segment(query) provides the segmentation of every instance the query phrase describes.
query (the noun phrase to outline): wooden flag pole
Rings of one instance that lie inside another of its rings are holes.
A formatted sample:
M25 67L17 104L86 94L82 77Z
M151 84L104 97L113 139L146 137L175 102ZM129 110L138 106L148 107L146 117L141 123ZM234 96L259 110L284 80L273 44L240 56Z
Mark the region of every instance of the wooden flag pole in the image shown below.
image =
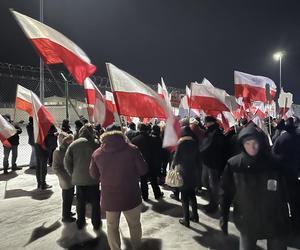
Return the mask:
M111 88L115 102L116 107L117 111L117 116L119 120L119 122L121 126L122 132L125 133L120 115L120 110L118 100L116 94L115 96L115 91L112 81L112 79L109 67L109 63L106 63L106 66L108 75Z

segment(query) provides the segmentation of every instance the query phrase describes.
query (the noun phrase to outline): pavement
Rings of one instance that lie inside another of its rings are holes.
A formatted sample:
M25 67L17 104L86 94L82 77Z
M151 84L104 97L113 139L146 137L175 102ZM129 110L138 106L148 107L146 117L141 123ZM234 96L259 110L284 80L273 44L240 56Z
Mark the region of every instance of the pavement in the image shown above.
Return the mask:
M102 214L103 225L101 230L97 232L93 231L90 219L87 220L87 226L82 230L78 230L75 223L65 224L61 222L61 190L58 184L58 180L52 169L48 167L47 184L54 185L52 189L43 191L36 188L35 171L26 166L21 170L4 175L0 168L0 232L1 238L0 249L10 250L21 249L34 249L45 250L68 249L72 250L83 249L99 249L104 250L109 249L107 241L105 214ZM178 219L182 217L181 203L170 198L171 191L165 187L161 188L165 195L160 201L155 200L149 184L150 196L149 202L144 202L141 220L143 231L143 240L142 249L148 250L169 250L180 249L184 250L199 249L238 250L239 240L239 233L233 224L229 222L229 236L224 236L218 225L218 213L209 216L201 211L200 207L208 202L198 195L197 200L199 207L200 223L191 223L191 228L187 228L178 223ZM123 215L120 222L120 230L122 241L122 249L130 250L129 231ZM300 249L300 235L295 235L289 241L289 249ZM266 241L258 241L258 249L266 249ZM86 217L90 218L90 210L88 206ZM77 210L74 202L73 211Z

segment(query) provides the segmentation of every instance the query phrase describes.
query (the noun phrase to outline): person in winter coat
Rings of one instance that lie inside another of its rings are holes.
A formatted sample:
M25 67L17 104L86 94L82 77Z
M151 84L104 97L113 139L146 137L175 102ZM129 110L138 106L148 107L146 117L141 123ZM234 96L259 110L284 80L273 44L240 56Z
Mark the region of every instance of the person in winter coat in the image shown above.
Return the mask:
M142 231L140 220L141 210L141 192L139 186L139 178L147 173L147 165L137 147L131 144L127 143L121 131L121 127L116 125L110 125L107 129L105 133L101 135L101 147L93 153L90 168L90 172L91 176L101 183L101 207L106 213L108 242L111 250L121 250L120 246L119 223L121 212L123 213L127 221L130 231L131 242L135 250L139 246L141 241Z
M140 124L140 133L132 139L131 143L137 146L141 152L143 156L143 157L147 163L149 168L148 174L145 174L147 175L141 177L141 186L142 196L144 201L148 201L148 180L150 181L153 191L155 198L155 199L159 199L163 197L163 193L161 191L159 185L158 187L157 175L157 171L155 167L154 161L154 157L155 157L153 153L154 152L152 139L148 133L147 132L148 127L144 124Z
M99 147L95 140L94 130L91 124L87 123L80 129L79 134L79 138L73 142L68 148L65 155L64 161L64 165L69 175L71 176L73 185L76 185L77 205L77 225L78 229L82 229L86 225L85 216L85 211L86 205L89 201L92 206L92 223L95 230L99 229L101 225L100 197L99 184L99 180L96 180L90 176L89 169L90 162L92 154Z
M285 127L285 123L284 119L282 119L277 123L274 134L272 137L272 142L274 143L276 140L281 134L284 131Z
M52 186L47 184L46 182L47 168L47 162L49 159L51 154L51 160L52 162L52 157L53 151L54 151L57 144L57 139L58 133L56 128L54 124L52 124L44 140L44 144L42 147L40 144L36 143L35 145L35 149L37 157L36 177L37 181L37 188L39 188L43 190L47 189L52 188Z
M69 134L73 134L73 131L72 133L71 128L69 124L69 120L68 119L64 119L62 122L61 130L64 132L68 133Z
M37 158L36 154L34 137L33 126L33 117L30 116L29 118L29 122L26 127L28 136L28 144L31 146L32 150L30 159L29 168L31 169L35 169L37 165Z
M5 114L3 117L10 123L14 126L17 131L17 133L7 139L11 146L12 147L9 147L3 146L4 157L3 158L3 166L4 174L8 174L9 160L8 162L10 153L12 150L12 160L11 158L12 171L20 170L22 169L18 167L16 163L18 155L19 135L20 134L22 133L22 130L18 124L13 122L11 119L11 117L9 114Z
M81 120L76 120L75 123L75 129L74 140L78 139L79 137L79 131L84 124L83 123Z
M131 122L128 127L129 127L129 129L126 133L126 135L130 141L137 135L138 135L138 131L136 131L136 126L134 122Z
M178 145L175 153L174 158L172 165L173 169L176 165L180 165L180 170L183 180L183 186L179 188L181 194L181 198L184 218L179 220L180 223L188 228L190 225L190 220L195 222L199 222L199 218L197 210L197 204L195 192L195 189L197 185L197 168L199 168L200 161L199 158L198 142L192 137L193 133L188 125L181 129L181 136L178 142ZM191 204L193 216L194 217L190 218L189 209L189 203Z
M283 132L276 139L272 148L272 152L274 157L279 161L287 181L287 185L289 192L291 203L291 209L294 216L293 221L293 226L300 228L300 200L299 193L300 191L298 177L300 173L300 136L296 132L296 127L292 117L287 119L285 123L285 128Z
M51 168L52 165L52 159L53 153L57 146L57 140L58 134L59 134L55 125L52 125L49 130L47 136L45 140L45 145L47 149L48 153L48 163Z
M225 164L224 159L225 158L224 147L225 141L224 136L219 127L219 125L214 117L208 115L205 119L205 125L207 128L204 139L200 148L203 163L202 182L205 187L207 187L210 199L209 204L204 206L204 210L209 213L216 211L218 207L219 189L219 177L223 169Z
M278 165L269 152L264 147L264 135L254 124L250 124L239 133L238 139L243 148L241 153L229 159L221 179L221 195L220 208L221 212L220 225L224 233L227 234L230 206L233 202L233 217L235 225L240 232L240 250L251 250L256 249L256 241L260 239L267 239L268 243L268 250L282 250L286 249L285 237L288 232L289 225L288 221L289 214L286 190L283 176Z
M74 186L73 186L71 178L66 171L63 164L66 151L68 147L73 141L73 135L69 134L65 132L61 132L59 135L59 146L53 153L53 162L52 166L55 173L58 177L59 180L59 184L62 190L62 222L73 222L76 220L73 216L72 218L72 213L71 211L74 194Z

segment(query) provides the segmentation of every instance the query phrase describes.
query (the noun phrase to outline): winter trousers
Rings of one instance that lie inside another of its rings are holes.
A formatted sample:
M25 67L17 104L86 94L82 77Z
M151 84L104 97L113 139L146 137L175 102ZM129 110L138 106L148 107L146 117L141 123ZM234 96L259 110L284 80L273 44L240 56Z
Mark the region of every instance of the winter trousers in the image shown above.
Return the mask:
M197 210L197 202L195 193L195 189L193 188L194 189L181 190L181 197L183 212L184 220L189 224L190 219L189 208L189 203L191 204L193 217L194 219L198 220L199 218Z
M240 245L239 250L256 250L256 245L257 239L250 237L246 235L241 234L240 239ZM273 238L271 239L267 239L267 250L287 250L287 245L284 239L280 238Z
M31 145L32 150L30 160L29 167L35 167L37 166L37 162L36 149L34 145Z
M37 161L36 172L36 176L38 187L42 187L46 185L47 166L48 154L48 152L40 147L40 146L36 144L35 146L36 150Z
M150 181L155 198L159 198L161 195L161 191L157 181L157 176L153 175L146 175L141 177L141 188L142 196L143 200L148 200L149 193L148 192L148 180Z
M99 185L93 185L91 186L76 186L77 205L76 210L77 208L77 225L80 229L81 228L85 225L85 221L86 203L90 203L92 207L92 216L91 218L94 228L98 228L101 224L101 219L100 200L100 196Z
M211 206L217 206L219 202L219 181L220 183L219 171L215 169L212 169L205 165L203 165L202 174L202 181L203 185L207 188L210 201L209 204Z
M10 148L3 146L4 151L3 166L4 170L7 170L9 165L9 159L10 151L12 151L12 168L16 167L16 162L18 154L18 145L12 145L12 147Z
M69 189L63 189L62 192L62 218L64 218L64 219L72 217L71 214L71 210L73 201L74 193L74 187L73 187Z
M124 211L122 212L124 215L128 224L129 228L131 241L133 249L138 249L141 243L142 231L140 220L141 209L141 205L138 205L138 206L130 210ZM111 250L121 250L121 244L119 230L119 224L121 212L114 212L106 211L107 227L107 232L108 242Z

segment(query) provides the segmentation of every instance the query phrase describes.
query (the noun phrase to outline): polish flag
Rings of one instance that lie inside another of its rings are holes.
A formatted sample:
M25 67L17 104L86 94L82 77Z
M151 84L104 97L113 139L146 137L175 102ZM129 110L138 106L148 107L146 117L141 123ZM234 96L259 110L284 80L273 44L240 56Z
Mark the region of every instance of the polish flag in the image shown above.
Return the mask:
M250 108L250 112L251 112L253 116L257 116L261 119L263 119L267 117L267 113L265 104L262 102L253 102L251 107Z
M32 110L31 95L31 91L22 86L18 84L17 86L17 90L15 106L16 109L22 110L26 112L31 116L32 114Z
M205 111L229 111L230 109L226 104L226 97L230 96L225 92L227 91L220 89L216 88L206 79L205 78L201 84L195 82L191 83L191 96L190 107L193 108L197 109L201 109Z
M88 108L88 113L90 122L94 122L97 124L101 124L102 127L105 127L113 123L114 121L113 113L111 112L106 108L105 99L99 90L94 83L90 78L86 78L84 82L84 86Z
M163 99L164 99L163 91L162 87L160 83L158 83L158 91L157 91L159 96Z
M45 106L43 106L38 97L31 90L31 97L33 110L32 114L33 114L34 134L34 138L36 143L45 148L44 141L47 135L50 128L54 123L54 119L50 112L47 110Z
M58 64L63 63L76 81L81 85L83 85L84 80L91 75L96 71L96 67L92 64L86 54L73 42L59 32L48 26L38 21L20 13L12 10L12 13L28 38L33 44L46 64Z
M276 94L276 86L274 82L274 81L269 78L262 76L258 76L245 73L237 71L234 71L234 77L235 95L238 99L238 97L243 97L244 101L249 103L253 101L260 101L266 103L268 102L266 93L267 85L269 85L270 91L270 100L273 100Z
M163 98L166 102L170 109L172 107L171 104L171 97L168 92L167 88L164 81L162 77L161 78L161 82L162 92Z
M112 113L117 112L116 106L115 103L114 97L112 92L106 91L105 94L106 103L107 109L111 111Z
M157 93L148 86L139 80L132 76L126 72L121 70L112 64L107 62L107 67L108 73L110 77L112 88L117 106L119 114L121 115L137 117L150 118L156 117L157 118L167 118L169 111L170 111L165 103Z
M4 146L8 148L11 148L11 145L7 139L14 135L17 132L14 126L10 123L1 115L0 116L0 139Z

